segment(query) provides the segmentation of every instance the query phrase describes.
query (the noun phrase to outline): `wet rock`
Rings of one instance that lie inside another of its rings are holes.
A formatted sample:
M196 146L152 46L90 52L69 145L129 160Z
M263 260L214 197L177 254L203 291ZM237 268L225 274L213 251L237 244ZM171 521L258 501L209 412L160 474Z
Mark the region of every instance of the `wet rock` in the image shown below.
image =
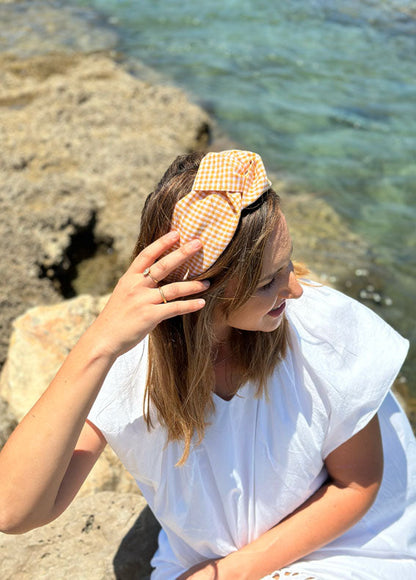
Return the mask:
M117 32L102 15L85 7L79 7L62 2L29 0L11 1L0 0L0 52L8 52L23 57L64 50L68 52L108 50L116 47L118 40Z
M321 281L337 287L341 289L344 281L360 264L364 267L370 268L370 261L369 248L360 237L349 230L346 224L339 215L323 200L307 192L292 192L285 183L280 184L276 182L276 187L282 198L282 207L287 218L294 244L294 258L312 266L314 271ZM339 260L339 256L343 256L343 260Z

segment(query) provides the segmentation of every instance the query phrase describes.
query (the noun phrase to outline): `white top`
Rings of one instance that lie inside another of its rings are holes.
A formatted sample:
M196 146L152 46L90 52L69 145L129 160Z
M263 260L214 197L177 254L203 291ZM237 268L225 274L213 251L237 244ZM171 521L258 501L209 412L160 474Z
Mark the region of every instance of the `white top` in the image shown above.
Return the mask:
M226 555L252 541L293 511L321 486L327 476L323 462L328 454L363 428L378 410L383 439L385 466L383 481L377 500L364 518L343 536L286 569L316 576L319 580L416 578L416 443L405 415L389 390L407 352L408 343L374 313L359 303L330 288L304 286L304 294L300 299L287 302L287 310L292 344L284 361L278 365L269 383L269 398L255 399L253 384L245 384L231 401L225 401L213 393L216 410L201 445L193 447L185 466L174 467L184 450L181 442L166 443L166 432L158 423L149 433L143 418L143 397L147 365L147 340L143 342L115 362L88 417L100 430L135 479L163 528L159 538L159 549L152 562L156 568L151 580L173 579L193 565L203 560Z

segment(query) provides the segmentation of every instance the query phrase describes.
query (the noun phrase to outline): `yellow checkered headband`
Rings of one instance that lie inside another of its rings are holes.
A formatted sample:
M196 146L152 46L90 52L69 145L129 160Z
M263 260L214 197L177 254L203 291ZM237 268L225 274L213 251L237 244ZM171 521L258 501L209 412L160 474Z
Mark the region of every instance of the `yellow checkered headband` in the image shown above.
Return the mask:
M254 153L246 151L231 150L229 151L208 153L201 161L191 192L177 203L174 210L171 229L179 232L180 236L179 246L197 237L203 242L203 248L194 256L174 272L173 279L178 280L196 277L213 265L231 241L238 226L242 209L256 201L272 184L267 177L261 157Z

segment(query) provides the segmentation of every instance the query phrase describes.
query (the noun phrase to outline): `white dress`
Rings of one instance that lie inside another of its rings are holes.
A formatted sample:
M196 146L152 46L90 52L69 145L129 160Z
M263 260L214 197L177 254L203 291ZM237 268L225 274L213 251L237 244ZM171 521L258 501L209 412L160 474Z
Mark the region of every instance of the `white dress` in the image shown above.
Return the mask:
M416 580L416 442L407 419L389 389L406 355L409 343L366 307L330 288L304 286L304 296L287 304L287 315L290 325L291 347L284 361L277 366L269 385L269 400L254 398L254 386L246 383L232 400L226 401L213 394L216 409L201 445L193 447L185 466L174 467L182 454L183 444L179 442L166 443L166 432L158 423L149 433L143 419L143 397L147 364L147 340L142 342L114 364L88 417L100 430L137 482L143 494L163 528L159 538L159 548L152 562L155 567L151 580L171 580L198 562L228 554L252 541L293 511L321 486L328 476L323 463L328 454L364 427L378 411L385 459L383 481L376 501L361 521L335 541L286 568L285 572L298 573L297 580L310 577L320 580L361 580Z

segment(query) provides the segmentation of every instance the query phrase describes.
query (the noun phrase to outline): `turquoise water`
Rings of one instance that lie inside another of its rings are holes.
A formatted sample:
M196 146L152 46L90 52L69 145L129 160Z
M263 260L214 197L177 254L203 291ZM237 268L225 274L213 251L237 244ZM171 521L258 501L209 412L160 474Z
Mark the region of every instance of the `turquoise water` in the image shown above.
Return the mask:
M95 7L109 15L121 32L120 50L139 59L191 93L217 120L222 130L243 147L258 151L271 169L298 187L314 192L325 198L347 221L351 229L362 236L371 249L371 262L376 272L380 292L389 299L385 305L368 304L414 342L416 337L416 307L414 303L416 258L416 1L334 0L208 0L188 2L176 0L89 0L76 3ZM413 351L405 368L414 392L416 384L416 357Z

